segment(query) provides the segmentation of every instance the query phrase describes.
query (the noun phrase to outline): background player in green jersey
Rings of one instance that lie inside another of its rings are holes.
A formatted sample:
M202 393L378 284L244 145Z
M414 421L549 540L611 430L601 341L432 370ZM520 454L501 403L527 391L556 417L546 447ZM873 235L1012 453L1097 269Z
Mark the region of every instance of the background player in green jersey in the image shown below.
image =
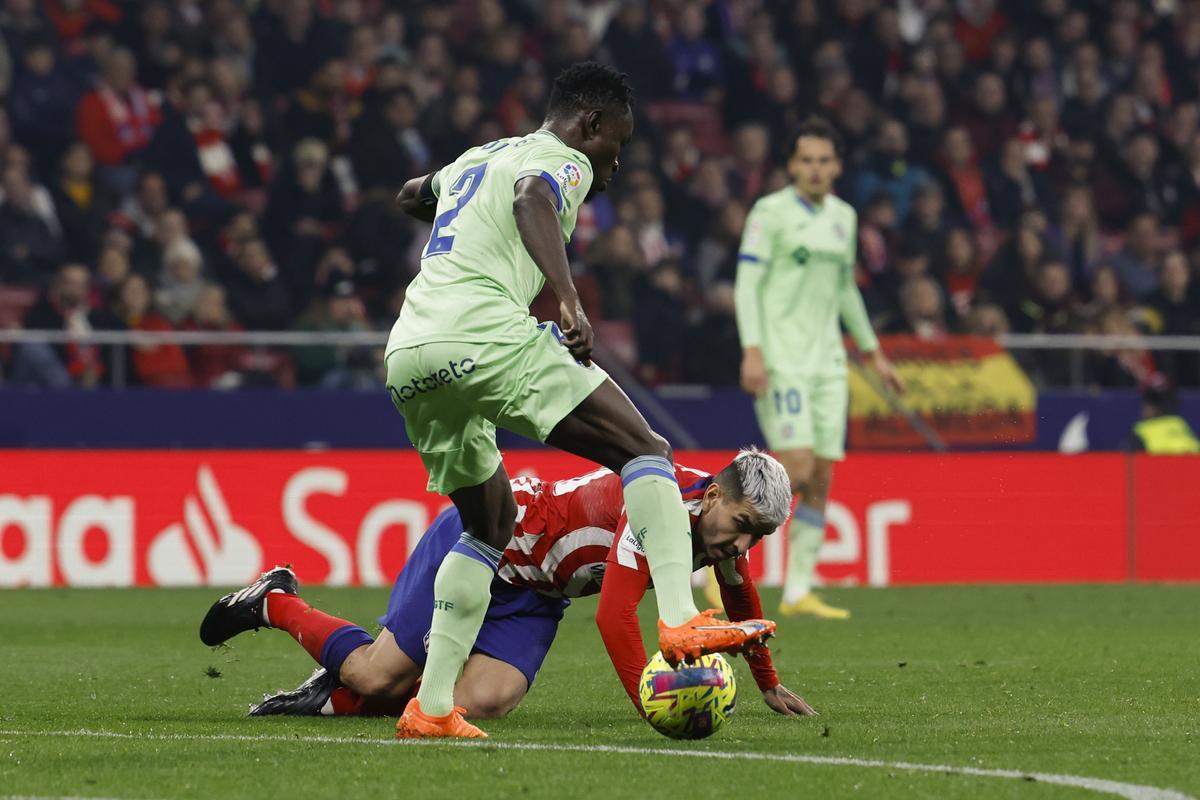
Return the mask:
M490 589L502 549L512 536L517 509L495 439L496 425L592 460L620 474L628 518L644 549L658 594L660 648L672 661L706 652L738 650L762 640L774 630L773 622L753 621L734 624L697 611L691 595L692 548L688 513L682 504L668 442L653 432L625 394L590 360L593 334L572 281L565 249L583 201L604 189L618 167L619 151L632 135L631 90L622 73L591 61L567 68L555 81L543 127L528 136L503 139L469 150L440 171L408 181L397 200L403 211L433 224L418 276L411 282L386 350L387 387L429 474L429 490L450 495L462 519L465 532L438 569L426 667L420 690L397 723L397 737L484 737L453 705L453 687L475 641L491 597ZM562 329L530 318L528 307L547 280L560 303Z
M843 459L848 404L846 355L839 320L843 322L882 380L895 391L902 392L904 385L875 338L854 279L858 217L851 206L829 193L841 171L840 140L830 123L812 117L800 127L789 169L795 184L758 200L749 214L740 250L736 284L737 318L743 351L740 383L755 399L756 413L766 441L787 470L794 491L801 499L789 528L789 558L781 613L845 619L850 613L825 605L810 589L825 525L825 512L834 462Z

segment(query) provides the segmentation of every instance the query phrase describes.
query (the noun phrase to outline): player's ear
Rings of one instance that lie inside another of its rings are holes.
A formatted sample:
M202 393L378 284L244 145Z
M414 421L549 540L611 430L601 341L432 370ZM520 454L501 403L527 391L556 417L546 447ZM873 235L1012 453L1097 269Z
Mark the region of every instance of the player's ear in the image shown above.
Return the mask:
M589 140L598 136L602 121L602 112L598 109L593 109L585 115L584 120L585 138Z

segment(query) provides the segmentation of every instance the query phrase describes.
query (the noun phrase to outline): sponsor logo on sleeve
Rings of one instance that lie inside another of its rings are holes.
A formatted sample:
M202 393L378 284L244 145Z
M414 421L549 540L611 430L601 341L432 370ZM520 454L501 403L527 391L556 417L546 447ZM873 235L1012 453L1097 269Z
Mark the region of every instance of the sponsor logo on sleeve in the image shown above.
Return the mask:
M561 186L564 192L568 192L580 186L583 180L583 172L579 165L572 162L565 162L555 173L555 177Z
M745 247L748 249L756 249L762 244L763 238L763 231L761 222L756 220L749 223L745 236Z

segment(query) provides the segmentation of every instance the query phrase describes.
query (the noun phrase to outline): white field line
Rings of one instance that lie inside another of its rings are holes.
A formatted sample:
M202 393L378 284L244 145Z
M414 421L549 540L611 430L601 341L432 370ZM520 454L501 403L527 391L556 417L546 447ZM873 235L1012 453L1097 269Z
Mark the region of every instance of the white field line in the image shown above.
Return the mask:
M43 731L0 730L0 737L82 737L162 741L217 741L307 743L352 745L416 747L448 746L506 750L590 753L728 760L744 760L882 769L962 775L974 777L1022 780L1073 787L1133 800L1198 800L1191 796L1175 790L1098 778L1048 773L876 760L849 757L657 748L599 745L578 745L466 740L434 741L322 736L208 734L168 734L128 733L80 729L76 730Z

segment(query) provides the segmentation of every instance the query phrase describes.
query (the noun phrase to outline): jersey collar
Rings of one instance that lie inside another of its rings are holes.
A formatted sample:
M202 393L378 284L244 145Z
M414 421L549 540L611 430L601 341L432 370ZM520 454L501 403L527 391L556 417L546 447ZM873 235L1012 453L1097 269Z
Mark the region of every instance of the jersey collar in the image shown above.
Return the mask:
M548 129L543 128L539 128L535 133L543 133L548 135L554 138L562 144L569 147L561 138Z
M814 205L804 197L800 193L797 189L792 192L798 204L800 205L812 215L817 215L824 207L824 202L819 206Z

